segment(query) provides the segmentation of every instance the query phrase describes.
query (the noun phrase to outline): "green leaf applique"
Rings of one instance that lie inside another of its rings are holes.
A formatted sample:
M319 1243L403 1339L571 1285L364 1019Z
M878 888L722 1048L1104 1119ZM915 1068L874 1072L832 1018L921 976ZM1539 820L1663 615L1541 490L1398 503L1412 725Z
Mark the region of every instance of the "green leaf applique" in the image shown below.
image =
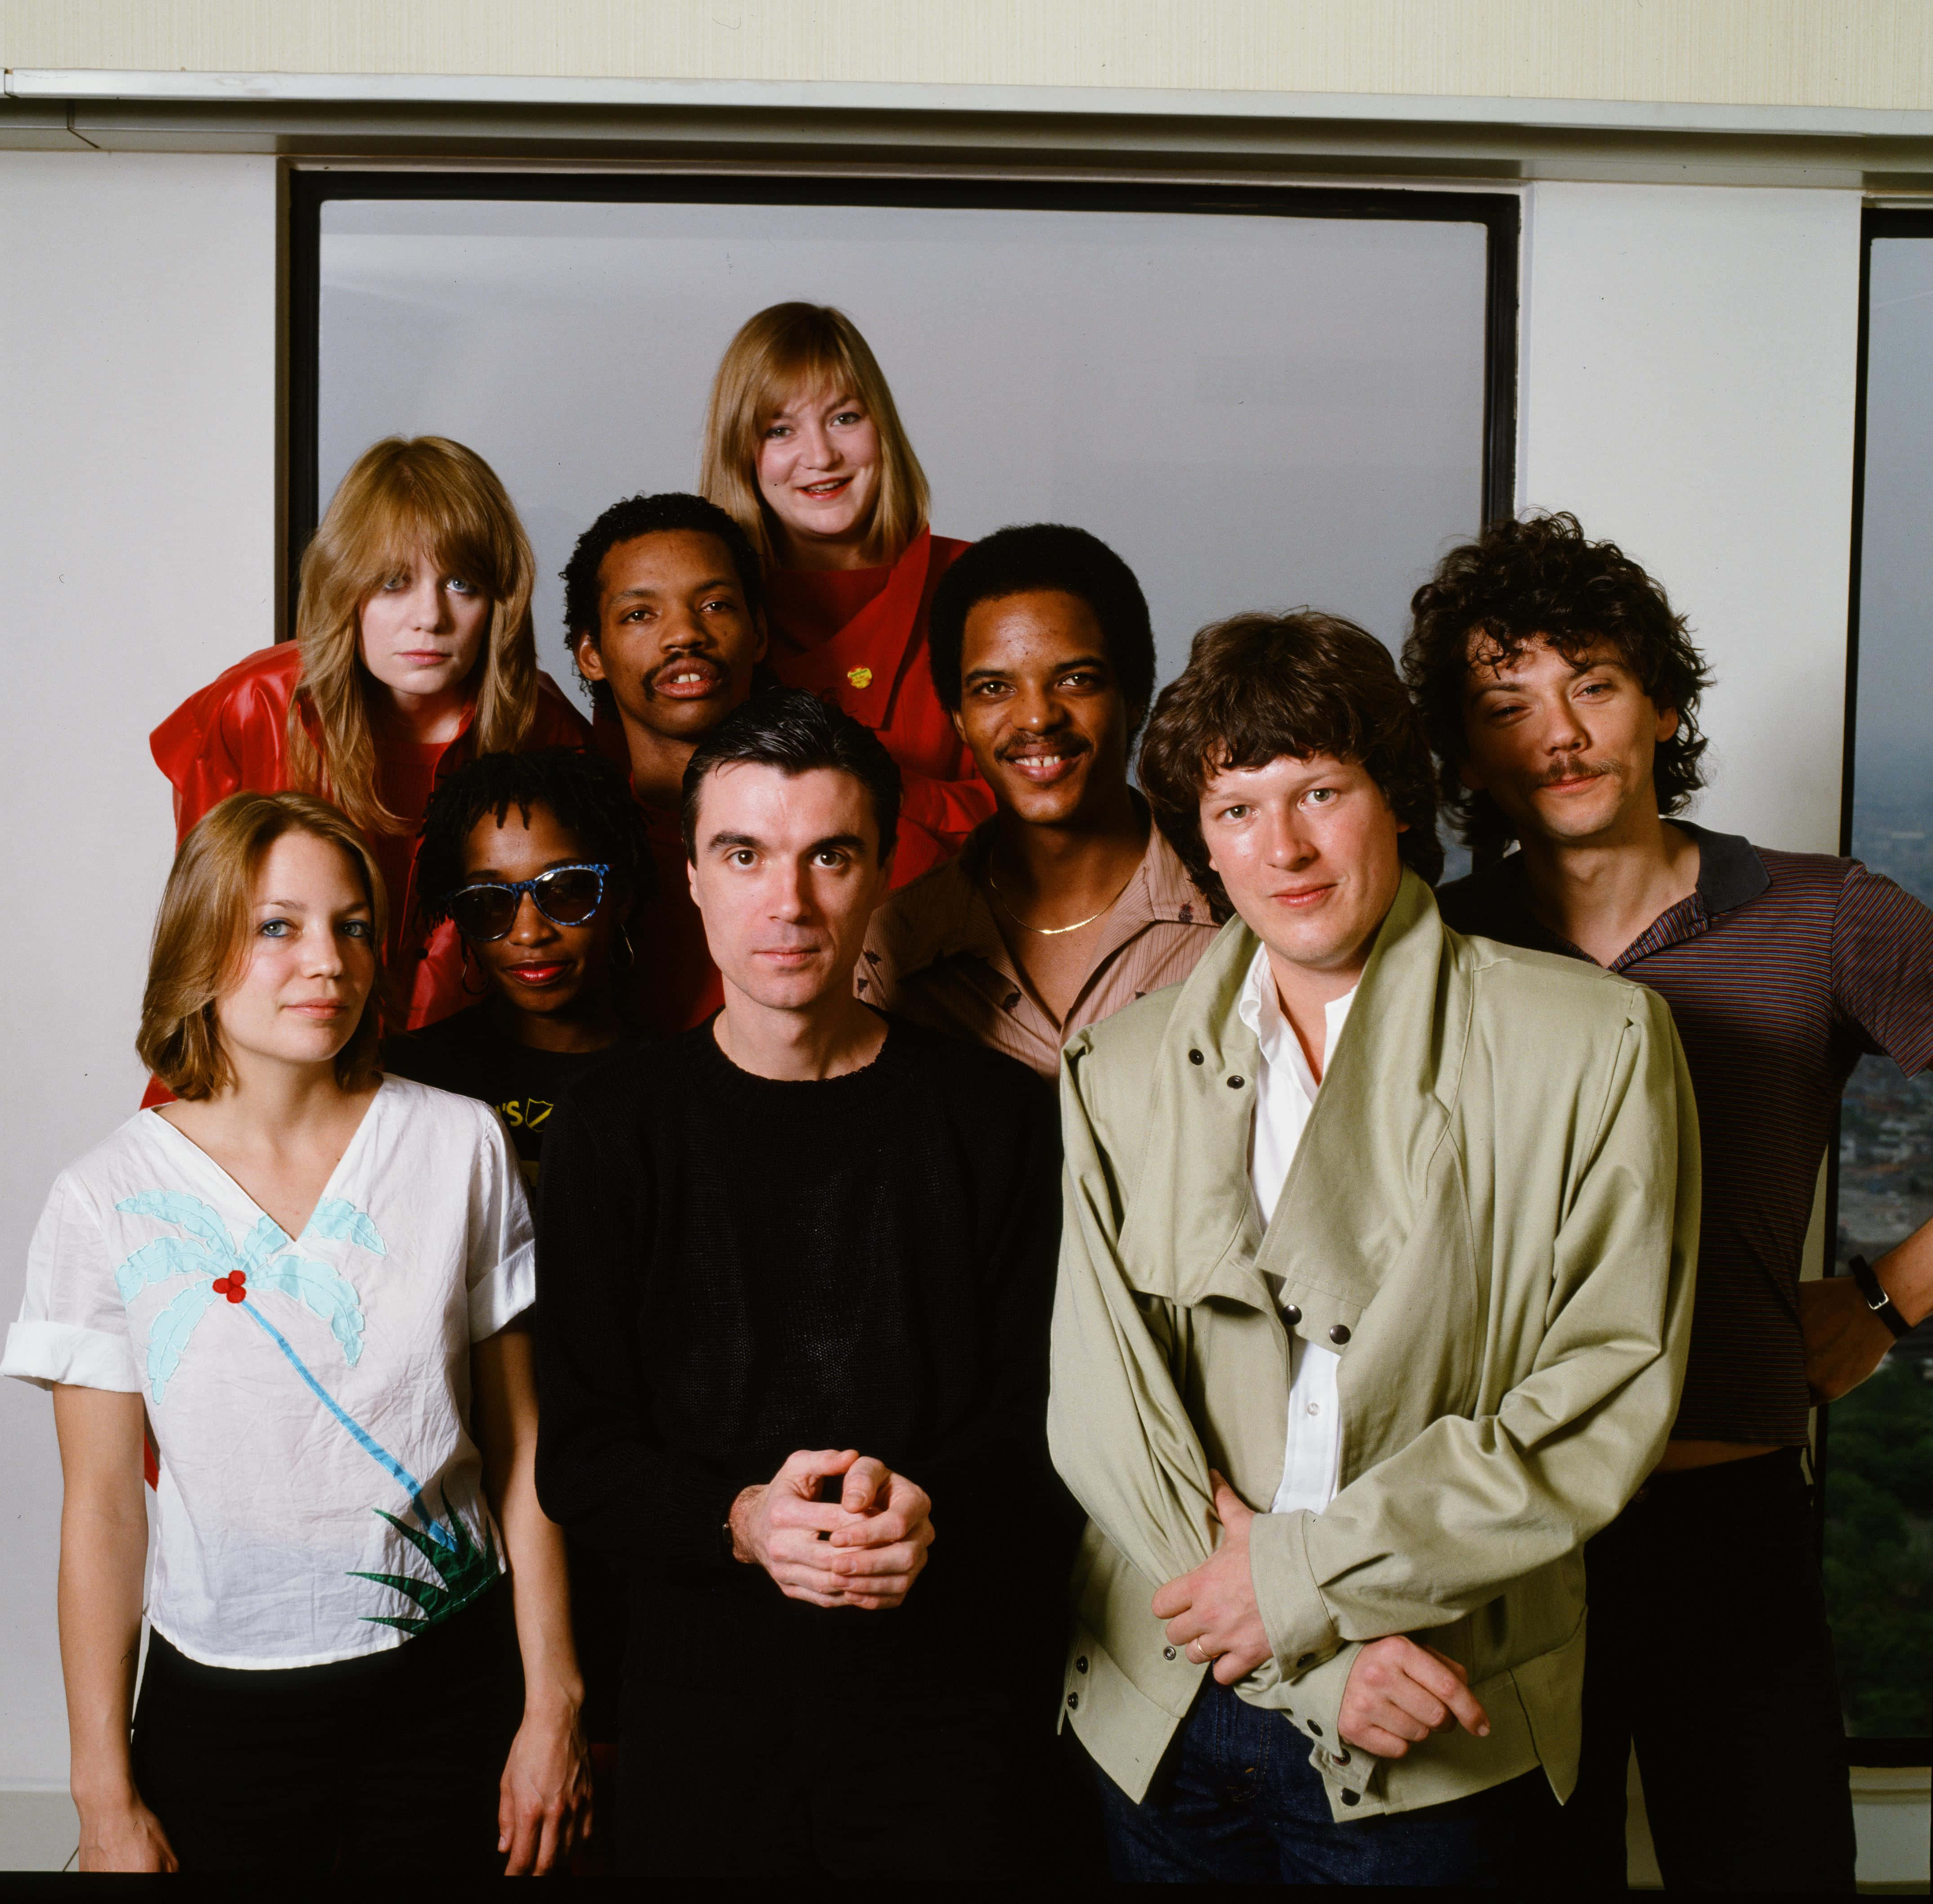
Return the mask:
M483 1545L476 1543L464 1518L449 1512L446 1497L438 1529L449 1544L446 1546L383 1509L373 1509L428 1561L437 1577L434 1579L351 1570L352 1577L364 1578L398 1593L422 1610L419 1615L366 1614L362 1619L415 1635L442 1623L472 1603L501 1577L502 1571L493 1530L486 1524Z

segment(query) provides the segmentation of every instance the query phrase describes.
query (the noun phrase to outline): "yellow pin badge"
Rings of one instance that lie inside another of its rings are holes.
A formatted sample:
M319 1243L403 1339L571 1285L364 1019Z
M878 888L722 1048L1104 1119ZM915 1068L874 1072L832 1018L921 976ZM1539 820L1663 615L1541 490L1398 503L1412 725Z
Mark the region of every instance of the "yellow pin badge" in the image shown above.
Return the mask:
M851 685L856 689L862 691L869 686L873 678L873 671L868 667L860 665L848 670L847 678Z

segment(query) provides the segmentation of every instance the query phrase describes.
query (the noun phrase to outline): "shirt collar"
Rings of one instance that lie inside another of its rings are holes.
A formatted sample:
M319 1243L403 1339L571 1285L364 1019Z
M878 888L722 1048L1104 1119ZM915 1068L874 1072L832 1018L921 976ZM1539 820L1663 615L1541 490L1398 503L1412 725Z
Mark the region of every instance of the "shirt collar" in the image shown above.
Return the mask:
M1667 821L1694 839L1700 847L1700 859L1696 891L1707 914L1715 914L1736 908L1763 894L1770 886L1770 876L1757 851L1745 836L1712 832L1681 818Z
M1266 945L1258 944L1237 1002L1238 1018L1255 1035L1264 1061L1273 1068L1288 1059L1312 1096L1315 1080L1308 1070L1306 1058L1281 1007ZM1345 994L1327 1003L1324 1008L1325 1032L1323 1071L1325 1077L1357 989L1354 986Z
M1005 973L1012 963L982 888L982 878L994 841L995 822L991 819L976 827L956 857L894 896L894 960L900 973L909 976L949 957L969 954ZM1214 930L1211 908L1158 827L1150 826L1149 844L1134 875L1109 916L1109 943L1099 957L1114 950L1154 920L1198 925Z

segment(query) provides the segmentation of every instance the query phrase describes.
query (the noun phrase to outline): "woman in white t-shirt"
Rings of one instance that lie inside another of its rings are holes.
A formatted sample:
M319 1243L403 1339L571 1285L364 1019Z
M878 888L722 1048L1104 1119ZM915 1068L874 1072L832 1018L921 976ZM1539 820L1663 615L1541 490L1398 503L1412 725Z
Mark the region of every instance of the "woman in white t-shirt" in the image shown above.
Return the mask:
M139 1053L177 1101L138 1114L58 1179L31 1248L26 1296L0 1369L53 1389L65 1483L59 1605L83 1869L193 1869L542 1870L564 1858L585 1815L588 1788L561 1536L539 1509L531 1475L537 1418L529 1338L516 1323L534 1299L529 1220L517 1161L487 1107L379 1073L377 978L386 922L382 884L365 842L332 806L302 795L236 794L212 810L184 842L161 904L143 1008ZM149 1649L130 1736L146 1536L140 1457L144 1422L161 1455Z

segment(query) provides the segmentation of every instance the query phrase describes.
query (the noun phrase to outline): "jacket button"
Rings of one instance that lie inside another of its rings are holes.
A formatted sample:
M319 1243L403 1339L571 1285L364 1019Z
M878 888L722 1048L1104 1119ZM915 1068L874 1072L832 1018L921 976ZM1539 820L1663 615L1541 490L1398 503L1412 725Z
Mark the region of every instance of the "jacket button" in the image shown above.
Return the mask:
M1345 1748L1338 1750L1333 1755L1333 1762L1339 1766L1348 1765L1351 1761L1351 1755L1348 1751Z
M1315 1736L1319 1738L1324 1736L1323 1730L1320 1725L1312 1720L1309 1723L1309 1731Z
M1245 1080L1240 1075L1232 1075L1226 1080L1229 1089L1240 1090L1243 1086Z
M1345 1806L1353 1806L1360 1803L1360 1794L1354 1791L1345 1789L1341 1794L1342 1801Z
M1333 1326L1329 1332L1331 1341L1339 1346L1346 1344L1350 1339L1351 1332L1348 1327L1339 1323Z
M1297 1670L1305 1669L1315 1664L1316 1656L1312 1652L1300 1656L1295 1662Z
M1171 1645L1166 1645L1162 1648L1165 1659L1173 1661L1177 1656L1177 1650Z
M1084 1655L1077 1657L1075 1663L1077 1672L1084 1674L1089 1671L1089 1661Z
M1066 1704L1069 1710L1072 1710L1078 1709L1079 1704L1079 1696L1078 1693L1070 1692L1066 1695Z
M1188 1054L1189 1062L1199 1067L1205 1062L1204 1055L1199 1050L1191 1049Z
M1290 1304L1285 1306L1282 1312L1285 1323L1291 1328L1299 1324L1302 1320L1302 1312L1297 1305Z

